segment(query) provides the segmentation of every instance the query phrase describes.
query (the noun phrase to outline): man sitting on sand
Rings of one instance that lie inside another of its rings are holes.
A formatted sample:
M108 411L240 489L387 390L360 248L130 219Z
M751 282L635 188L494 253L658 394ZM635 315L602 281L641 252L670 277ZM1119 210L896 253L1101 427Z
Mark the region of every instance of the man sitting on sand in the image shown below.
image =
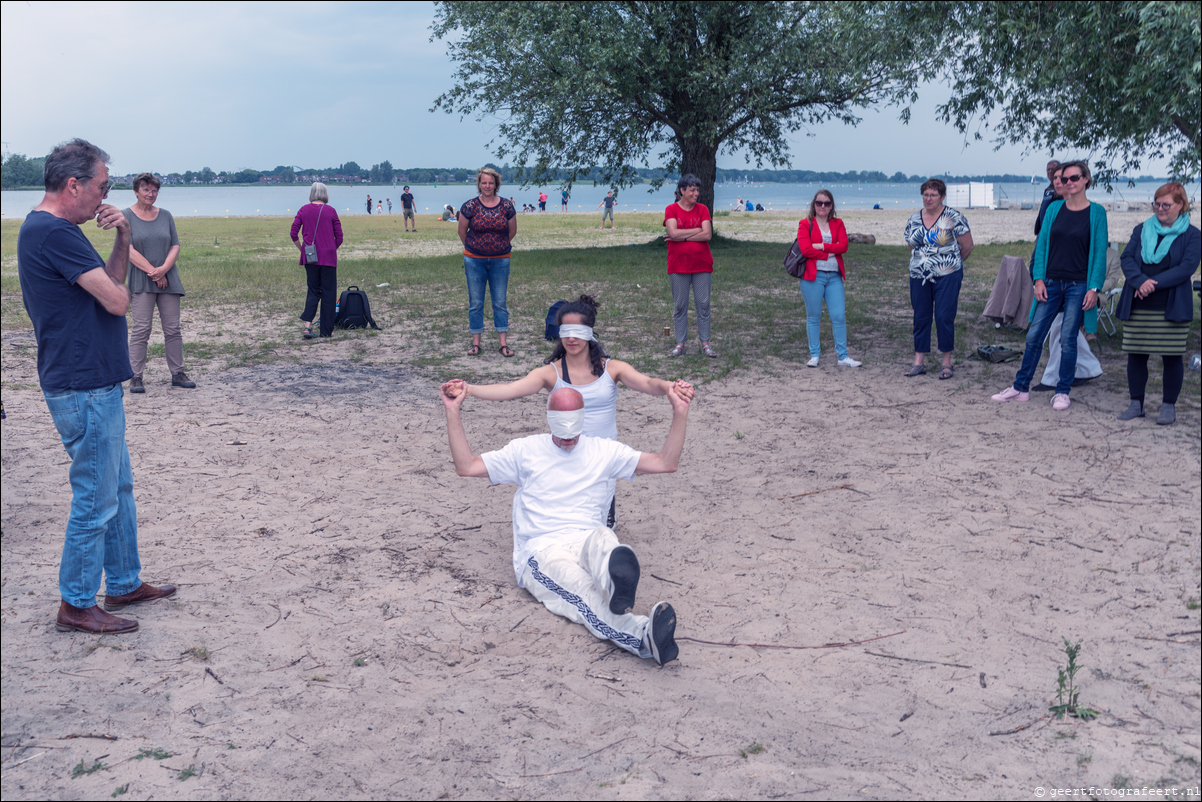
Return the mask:
M659 601L646 616L632 614L641 567L632 548L620 544L614 532L604 526L609 503L608 480L622 478L631 482L636 474L675 473L684 442L689 403L670 387L667 393L673 408L673 421L660 454L641 453L611 439L583 436L584 399L576 389L562 387L549 395L547 418L552 432L515 439L500 450L474 456L466 438L460 415L466 394L463 380L453 380L442 385L450 448L458 476L486 478L493 484L517 483L513 504L513 565L519 586L525 588L550 611L585 626L595 636L662 665L676 658L679 651L674 639L676 616L671 604Z

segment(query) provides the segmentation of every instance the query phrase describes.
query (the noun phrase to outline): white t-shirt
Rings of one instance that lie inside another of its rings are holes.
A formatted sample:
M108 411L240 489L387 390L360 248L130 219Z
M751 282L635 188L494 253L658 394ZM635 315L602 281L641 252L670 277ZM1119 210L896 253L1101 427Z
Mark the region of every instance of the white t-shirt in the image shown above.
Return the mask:
M528 559L540 550L555 543L575 543L605 523L611 497L608 488L611 480L619 478L633 481L640 453L617 441L582 435L571 452L554 445L549 432L513 440L501 450L481 454L492 484L516 483L518 487L513 503L513 565L519 586Z

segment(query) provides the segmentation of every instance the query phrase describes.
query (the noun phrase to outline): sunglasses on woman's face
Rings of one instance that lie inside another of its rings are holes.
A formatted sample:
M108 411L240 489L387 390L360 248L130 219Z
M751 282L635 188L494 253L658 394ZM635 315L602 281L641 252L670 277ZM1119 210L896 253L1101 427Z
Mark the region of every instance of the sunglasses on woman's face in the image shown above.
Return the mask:
M832 201L826 200L815 200L814 202L815 206L826 207L832 205Z
M1063 176L1061 180L1064 183L1074 183L1080 181L1084 178L1083 174L1078 174L1071 176Z

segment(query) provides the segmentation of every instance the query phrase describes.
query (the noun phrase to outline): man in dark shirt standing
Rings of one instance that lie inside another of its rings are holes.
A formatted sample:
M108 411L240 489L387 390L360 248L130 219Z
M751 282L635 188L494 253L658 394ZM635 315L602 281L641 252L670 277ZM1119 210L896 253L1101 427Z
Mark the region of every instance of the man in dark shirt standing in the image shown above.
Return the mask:
M414 197L410 192L409 186L405 186L401 197L402 207L402 212L404 220L405 231L408 233L411 220L413 225L413 230L416 234L415 201Z
M130 224L116 207L103 203L111 185L107 171L108 153L83 140L76 139L57 147L46 159L44 171L45 197L23 222L18 241L18 269L24 304L33 325L38 347L38 372L46 403L72 463L69 472L73 495L59 575L61 602L56 624L58 630L103 634L133 632L139 623L106 613L175 594L174 586L154 587L141 582L130 458L126 442L122 382L131 378L126 321L131 296L124 285L130 245ZM116 229L116 240L108 261L103 260L78 227L94 217L102 230ZM103 574L106 587L103 611L95 603Z

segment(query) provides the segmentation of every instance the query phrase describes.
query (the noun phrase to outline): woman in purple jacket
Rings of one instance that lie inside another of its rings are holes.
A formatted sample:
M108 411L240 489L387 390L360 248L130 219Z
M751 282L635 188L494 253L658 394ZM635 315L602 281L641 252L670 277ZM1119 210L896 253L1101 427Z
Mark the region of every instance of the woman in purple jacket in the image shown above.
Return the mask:
M298 210L291 228L291 238L300 250L300 265L306 268L308 290L305 307L299 318L306 323L302 334L305 339L313 339L312 322L317 314L318 302L321 301L319 333L321 337L332 337L337 297L336 253L343 241L343 234L338 214L329 204L328 189L322 182L314 182L310 190L310 203ZM305 251L307 244L316 246L316 262L307 262ZM303 228L303 239L297 238Z

